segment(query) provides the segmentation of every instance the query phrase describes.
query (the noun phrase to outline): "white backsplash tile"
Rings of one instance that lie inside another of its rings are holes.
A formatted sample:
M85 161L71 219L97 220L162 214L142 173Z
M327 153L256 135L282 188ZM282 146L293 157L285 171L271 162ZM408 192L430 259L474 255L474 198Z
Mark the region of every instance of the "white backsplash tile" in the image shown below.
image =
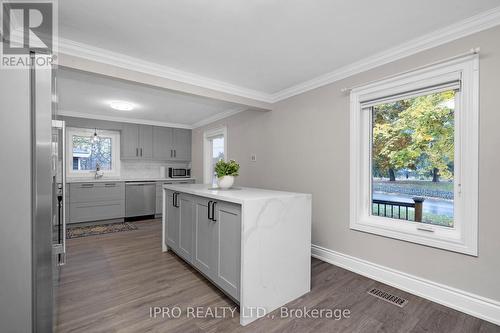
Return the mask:
M167 175L160 175L160 167L164 166L166 170L166 173L168 173L168 167L185 168L190 168L190 163L163 162L147 161L127 161L121 160L121 177L126 178L148 178L163 177Z

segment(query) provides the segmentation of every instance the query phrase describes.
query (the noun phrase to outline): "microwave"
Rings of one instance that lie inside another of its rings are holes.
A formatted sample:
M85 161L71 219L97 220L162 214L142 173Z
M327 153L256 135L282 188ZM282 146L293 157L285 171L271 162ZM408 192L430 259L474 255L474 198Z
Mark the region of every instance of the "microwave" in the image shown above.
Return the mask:
M191 169L183 168L173 168L169 167L168 170L168 177L171 178L190 178L191 176Z

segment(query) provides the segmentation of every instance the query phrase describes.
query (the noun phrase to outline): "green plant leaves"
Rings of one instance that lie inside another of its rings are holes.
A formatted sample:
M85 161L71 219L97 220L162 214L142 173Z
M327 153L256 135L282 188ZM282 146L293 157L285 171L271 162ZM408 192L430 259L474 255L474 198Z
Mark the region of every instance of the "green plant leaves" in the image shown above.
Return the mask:
M219 160L216 164L214 168L215 172L216 173L218 178L220 178L224 176L236 176L240 175L238 173L240 166L235 160L231 160L227 162L223 160Z

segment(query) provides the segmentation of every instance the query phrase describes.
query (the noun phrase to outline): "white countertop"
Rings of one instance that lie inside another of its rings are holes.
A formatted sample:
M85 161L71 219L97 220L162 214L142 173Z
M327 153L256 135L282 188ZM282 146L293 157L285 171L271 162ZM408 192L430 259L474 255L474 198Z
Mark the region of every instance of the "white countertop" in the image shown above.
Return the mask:
M90 183L113 182L119 182L142 181L163 181L167 182L172 181L176 181L197 180L194 178L159 178L161 177L153 178L130 178L124 177L120 178L110 177L104 177L97 179L90 177L84 177L80 178L66 178L67 183Z
M235 203L242 204L246 201L253 200L261 200L281 198L297 197L302 196L311 197L311 194L290 192L253 188L236 186L227 190L219 189L212 189L212 185L202 184L165 184L162 188L176 191L220 200Z

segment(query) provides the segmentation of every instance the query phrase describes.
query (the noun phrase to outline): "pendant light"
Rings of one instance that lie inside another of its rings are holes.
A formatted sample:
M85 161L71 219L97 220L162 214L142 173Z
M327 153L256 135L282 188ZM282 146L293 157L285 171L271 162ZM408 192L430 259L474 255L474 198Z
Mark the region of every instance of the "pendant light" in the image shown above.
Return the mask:
M94 133L91 137L91 142L94 144L98 142L99 141L99 137L97 133L97 129L96 127Z

